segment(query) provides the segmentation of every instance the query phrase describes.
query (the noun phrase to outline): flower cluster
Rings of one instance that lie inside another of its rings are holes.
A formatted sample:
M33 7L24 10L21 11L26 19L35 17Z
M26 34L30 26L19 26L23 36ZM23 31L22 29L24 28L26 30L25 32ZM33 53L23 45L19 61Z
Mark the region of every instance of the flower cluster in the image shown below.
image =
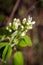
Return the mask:
M8 30L10 31L8 32L12 32L12 30L17 31L18 29L21 33L21 36L24 36L28 30L32 29L33 25L34 23L35 25L35 21L32 21L32 17L28 16L27 20L25 17L21 22L20 19L18 19L14 18L13 22L8 24L10 25L5 28Z
M34 23L35 24L35 21L32 21L32 17L28 16L28 18L25 18L22 21L20 19L16 19L15 17L12 23L11 22L8 24L8 26L6 26L7 27L2 29L2 33L0 38L0 49L2 49L4 47L3 54L2 54L2 58L3 60L1 60L6 62L11 56L12 55L12 52L14 48L14 51L17 51L16 49L18 49L23 47L29 46L29 47L32 46L32 42L30 38L30 36L26 35L26 33L28 30L32 29ZM18 65L23 65L24 63L22 63L23 61L22 55L20 51L20 54L18 54L18 52L17 52L14 54L14 61L15 63L13 64L15 65L18 64ZM19 61L18 60L16 60L16 62L15 62L15 59L18 59L18 57L16 56L18 54L19 58L20 58ZM20 47L18 48L18 47ZM21 61L19 62L19 61ZM3 34L4 33L4 34ZM11 33L11 34L10 33ZM15 55L16 54L16 55ZM16 62L17 62L17 63Z

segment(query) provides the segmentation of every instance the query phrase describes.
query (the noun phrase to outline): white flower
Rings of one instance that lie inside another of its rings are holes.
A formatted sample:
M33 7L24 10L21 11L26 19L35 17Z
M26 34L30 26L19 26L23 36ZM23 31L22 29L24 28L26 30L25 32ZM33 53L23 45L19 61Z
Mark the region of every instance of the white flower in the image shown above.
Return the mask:
M22 22L24 25L26 22L26 18L24 18Z
M18 23L16 22L13 23L15 24L13 25L18 26Z
M28 25L32 23L30 22L25 23Z
M32 25L33 24L29 25L26 26L27 30L30 29L32 29Z
M32 19L32 17L28 16L28 22L31 23Z
M26 33L28 30L25 30Z
M7 25L6 29L8 30L9 29Z
M24 29L24 27L25 26L21 25L21 28Z
M25 36L26 34L25 30L24 32L21 33L21 36Z
M30 22L33 24L35 24L35 21Z
M12 32L11 28L9 31L10 32Z
M16 22L16 20L18 19L14 18L14 22Z
M32 25L31 27L28 28L31 29L32 29Z
M14 29L18 29L17 19L15 18L14 17L13 25Z
M15 29L18 29L18 26L21 25L20 20L19 19L15 19L14 23L13 21L13 27L14 25Z
M22 25L20 27L22 32L24 30L24 26Z
M28 16L27 25L31 25L30 24L32 25L35 24L35 21L32 21L32 17Z
M22 19L25 21L26 21L26 18Z
M18 29L18 24L16 22L14 25L15 29Z
M17 24L20 25L21 25L20 20L21 19L17 19Z
M9 26L11 26L11 22L10 21Z

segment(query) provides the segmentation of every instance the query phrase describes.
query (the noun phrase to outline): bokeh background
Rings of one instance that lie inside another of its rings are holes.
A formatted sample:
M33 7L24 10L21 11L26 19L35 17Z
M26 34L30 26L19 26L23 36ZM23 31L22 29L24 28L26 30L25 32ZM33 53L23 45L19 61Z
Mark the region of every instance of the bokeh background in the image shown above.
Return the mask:
M43 0L0 0L0 28L3 27L8 23L10 22L8 21L12 21L16 16L16 18L20 18L21 20L29 15L32 16L34 21L36 21L36 23L33 28L33 29L28 31L27 34L30 35L32 42L33 46L32 44L32 47L30 47L22 48L21 51L22 51L24 55L25 63L24 65L43 65ZM2 63L0 60L0 65L2 65ZM9 62L13 61L11 60L11 58ZM4 63L4 65L5 65L5 64ZM10 63L10 65L11 65L11 64Z

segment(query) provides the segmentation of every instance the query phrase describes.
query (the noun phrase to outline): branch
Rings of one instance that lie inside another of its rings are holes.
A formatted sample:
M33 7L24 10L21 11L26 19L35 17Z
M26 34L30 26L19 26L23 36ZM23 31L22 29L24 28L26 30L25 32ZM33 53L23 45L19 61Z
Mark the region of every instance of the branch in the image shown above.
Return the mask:
M19 5L20 1L21 0L17 0L16 4L14 6L9 18L8 21L7 26L9 22L11 22L14 15Z
M27 11L24 16L20 17L20 19L22 19L27 16L29 12L33 10L35 6L38 2L37 2L33 4L32 5Z

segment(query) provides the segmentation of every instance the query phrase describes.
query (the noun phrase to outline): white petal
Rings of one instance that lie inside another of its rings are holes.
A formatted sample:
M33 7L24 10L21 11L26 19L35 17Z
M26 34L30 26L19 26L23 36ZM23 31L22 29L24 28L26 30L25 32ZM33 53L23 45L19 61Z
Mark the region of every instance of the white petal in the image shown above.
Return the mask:
M24 18L23 21L26 21L26 18Z
M31 27L28 28L31 29L32 29L32 25Z
M19 25L21 25L20 20L21 19L17 19L17 22L15 22Z
M28 20L32 21L32 17L28 16Z
M26 22L26 18L24 18L22 22L24 25Z
M9 32L12 32L12 30L9 30Z
M20 22L20 19L17 19L18 22Z
M27 25L32 24L31 22L27 22Z
M21 36L25 36L26 32L25 31L21 33Z
M5 28L8 30L8 27Z
M22 30L24 27L25 26L21 26Z
M30 25L32 21L32 17L28 16L28 22Z
M27 32L29 30L24 30Z
M15 21L18 19L14 18L14 22Z
M10 21L9 26L11 26L11 22Z
M33 21L32 24L35 24L35 21Z
M19 23L15 22L15 26L18 26L18 24Z

